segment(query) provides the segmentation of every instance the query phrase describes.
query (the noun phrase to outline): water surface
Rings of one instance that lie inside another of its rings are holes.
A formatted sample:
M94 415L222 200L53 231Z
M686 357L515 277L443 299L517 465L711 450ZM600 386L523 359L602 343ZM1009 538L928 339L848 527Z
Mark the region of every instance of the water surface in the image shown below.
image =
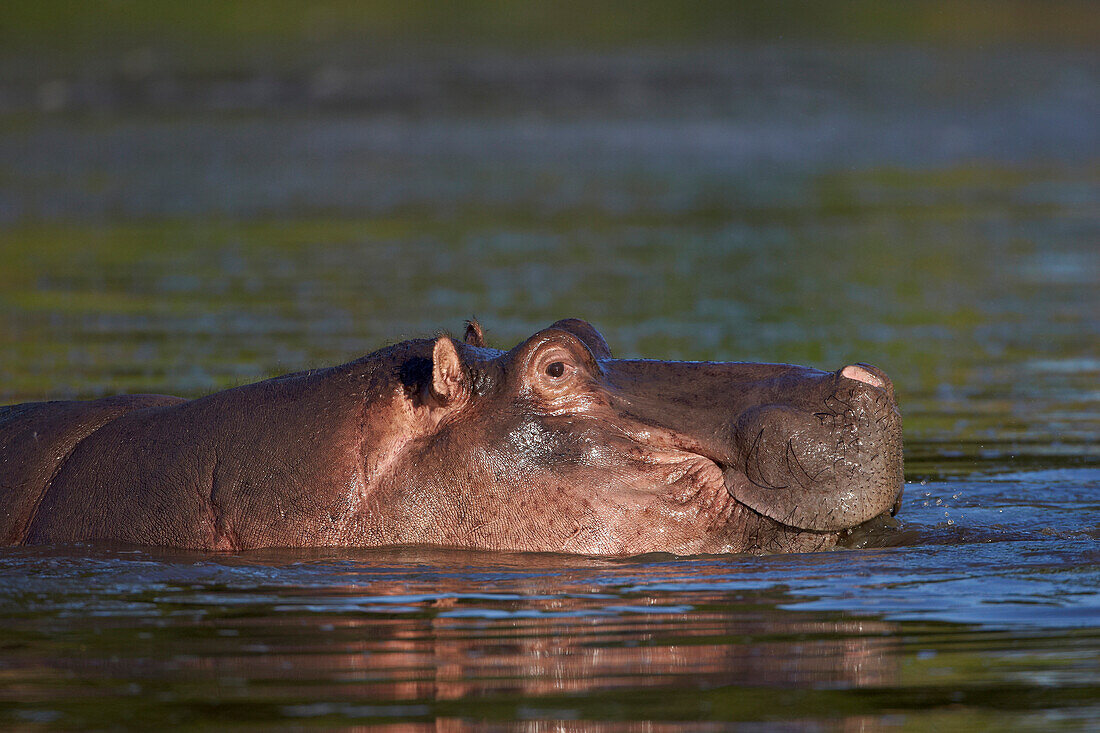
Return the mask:
M561 721L566 730L646 719L696 729L697 722L789 724L801 728L1010 727L1041 730L1083 727L1100 713L1100 549L1098 545L1100 470L1064 470L911 485L903 531L862 541L889 546L790 556L605 559L424 549L268 551L216 556L132 548L29 548L6 551L0 561L5 721L58 722L68 726L248 724L336 725L407 722L410 730L431 729L442 720L460 730L479 721Z

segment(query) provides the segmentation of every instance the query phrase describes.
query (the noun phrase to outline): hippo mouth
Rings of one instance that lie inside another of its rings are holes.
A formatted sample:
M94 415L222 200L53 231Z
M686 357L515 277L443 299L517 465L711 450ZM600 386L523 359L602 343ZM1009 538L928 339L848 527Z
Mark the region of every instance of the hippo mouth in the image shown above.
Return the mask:
M883 515L895 516L900 506L902 492L899 488L890 504L878 503L858 497L857 492L843 490L830 492L818 491L796 503L789 498L789 487L763 486L750 482L742 472L736 469L726 469L723 473L724 488L735 501L758 515L790 530L827 534L842 533ZM768 503L771 499L760 497L777 496L773 503Z
M895 515L900 507L901 487L882 491L862 490L858 487L814 484L807 486L780 486L754 484L742 469L725 467L707 457L692 452L686 452L666 462L676 466L667 482L675 488L668 496L677 506L693 505L701 511L699 517L707 517L713 525L719 525L747 512L767 524L790 534L810 534L836 537L875 518Z

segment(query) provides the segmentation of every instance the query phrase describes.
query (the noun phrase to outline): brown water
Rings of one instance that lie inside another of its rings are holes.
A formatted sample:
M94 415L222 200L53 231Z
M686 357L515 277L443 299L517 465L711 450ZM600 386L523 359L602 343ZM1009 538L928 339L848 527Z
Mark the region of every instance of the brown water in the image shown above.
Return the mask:
M600 559L409 548L212 555L84 546L0 549L0 726L82 728L177 726L310 727L391 724L393 729L655 730L746 729L1086 729L1100 722L1100 58L1090 50L764 44L682 49L433 53L393 59L340 47L281 66L185 74L147 48L122 54L122 65L42 72L8 58L0 96L0 395L4 402L150 391L190 396L305 367L342 362L390 342L481 318L493 345L506 347L560 317L583 316L600 327L618 356L797 362L831 369L859 359L883 366L896 382L906 422L907 485L901 528L853 538L854 549L794 556Z

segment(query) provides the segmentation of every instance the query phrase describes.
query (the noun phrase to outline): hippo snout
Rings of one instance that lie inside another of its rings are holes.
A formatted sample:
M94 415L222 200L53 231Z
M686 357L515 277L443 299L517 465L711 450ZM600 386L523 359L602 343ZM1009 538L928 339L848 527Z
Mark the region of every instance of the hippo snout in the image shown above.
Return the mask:
M824 377L817 395L800 395L788 403L780 402L755 406L741 414L734 428L736 459L724 472L727 488L739 502L783 524L805 530L836 531L850 528L897 507L902 486L901 420L890 381L883 371L866 364L852 364Z

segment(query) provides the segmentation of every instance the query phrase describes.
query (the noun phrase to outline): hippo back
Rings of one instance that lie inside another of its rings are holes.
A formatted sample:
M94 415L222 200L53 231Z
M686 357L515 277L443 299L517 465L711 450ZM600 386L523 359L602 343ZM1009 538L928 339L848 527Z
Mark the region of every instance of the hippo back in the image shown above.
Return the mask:
M142 408L174 404L185 401L180 398L160 395L123 395L92 401L60 401L27 403L0 407L0 545L20 544L40 502L53 478L80 442L117 417Z

